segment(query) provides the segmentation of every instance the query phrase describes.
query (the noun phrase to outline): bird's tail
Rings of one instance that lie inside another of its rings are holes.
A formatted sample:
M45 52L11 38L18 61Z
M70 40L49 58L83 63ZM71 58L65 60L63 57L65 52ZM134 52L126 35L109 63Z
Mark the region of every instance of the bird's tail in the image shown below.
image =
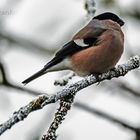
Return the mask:
M28 83L37 78L45 74L48 70L50 68L54 66L63 60L62 58L58 58L54 57L51 61L46 64L42 69L28 78L22 82L24 85L28 84Z
M22 83L25 85L32 81L33 80L41 76L46 73L46 69L44 68L42 69L31 76L23 81Z

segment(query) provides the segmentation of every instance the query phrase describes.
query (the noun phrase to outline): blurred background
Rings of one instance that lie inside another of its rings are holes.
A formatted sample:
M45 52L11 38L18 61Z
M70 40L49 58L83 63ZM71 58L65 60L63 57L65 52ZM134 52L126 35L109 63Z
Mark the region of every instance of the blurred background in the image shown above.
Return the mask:
M44 66L53 56L56 50L70 40L75 33L89 21L92 15L88 11L88 0L29 0L1 0L0 3L0 123L2 123L8 119L12 113L29 102L36 97L38 93L42 93L53 94L58 91L63 87L55 86L53 82L69 72L70 71L49 73L42 77L32 82L25 87L20 83L26 78L34 73ZM97 140L140 140L140 71L138 68L137 70L129 72L125 77L121 77L108 81L101 82L100 84L91 86L79 92L75 99L75 103L69 112L65 120L57 132L58 134L58 139L77 140L88 140L92 139ZM140 0L95 0L95 8L96 10L95 15L107 11L114 12L124 19L125 23L123 30L125 34L125 50L119 64L127 61L132 56L139 55L140 51L139 45L140 25ZM1 136L0 135L0 140L39 140L41 136L45 133L51 122L58 106L58 104L52 104L39 111L30 114L27 119L17 124ZM79 79L79 77L75 77L70 81L71 83ZM30 89L30 91L23 90L22 88Z

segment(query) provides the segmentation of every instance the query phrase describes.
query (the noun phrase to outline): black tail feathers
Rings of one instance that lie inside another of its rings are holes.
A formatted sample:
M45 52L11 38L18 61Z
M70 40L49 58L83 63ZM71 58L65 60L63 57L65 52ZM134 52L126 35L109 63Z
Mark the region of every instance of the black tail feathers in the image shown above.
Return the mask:
M43 69L42 69L28 78L22 82L24 85L25 85L39 77L45 74L47 70L48 69L52 67L57 64L63 60L63 58L59 57L61 58L57 57L59 58L55 57L54 57L51 61L46 64Z
M44 74L45 74L46 69L42 68L44 69L42 69L28 78L22 82L24 85L25 85L32 81L33 80L34 80L39 77L43 75Z

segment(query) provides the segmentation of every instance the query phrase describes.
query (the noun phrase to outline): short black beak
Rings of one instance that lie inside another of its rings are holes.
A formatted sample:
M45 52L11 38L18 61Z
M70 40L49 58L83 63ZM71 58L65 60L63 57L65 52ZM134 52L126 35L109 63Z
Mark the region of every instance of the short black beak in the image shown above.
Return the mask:
M119 25L122 26L126 23L121 19L119 19L118 22Z

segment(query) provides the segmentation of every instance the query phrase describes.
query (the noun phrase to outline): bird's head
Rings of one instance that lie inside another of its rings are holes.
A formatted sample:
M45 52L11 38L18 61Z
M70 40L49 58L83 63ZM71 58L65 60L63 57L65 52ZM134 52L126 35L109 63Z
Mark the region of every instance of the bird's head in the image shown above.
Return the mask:
M103 13L94 17L93 19L104 20L111 20L118 23L121 27L122 26L124 25L124 21L117 16L116 14L110 12L107 12Z

